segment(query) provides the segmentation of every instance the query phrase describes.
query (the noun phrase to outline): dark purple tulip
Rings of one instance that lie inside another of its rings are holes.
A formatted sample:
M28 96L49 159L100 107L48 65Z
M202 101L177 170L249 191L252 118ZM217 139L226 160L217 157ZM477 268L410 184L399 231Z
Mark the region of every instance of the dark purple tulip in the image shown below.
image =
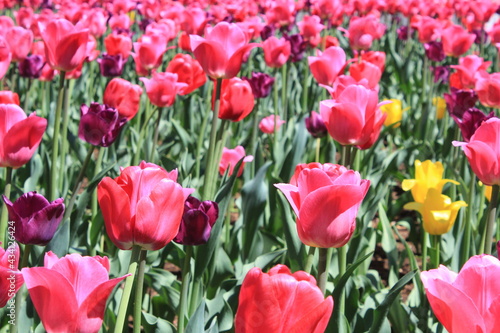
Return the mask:
M285 33L284 38L290 42L291 46L291 51L290 58L292 62L296 62L301 60L303 58L304 54L305 51L308 44L304 39L302 35L298 34L290 35L286 35Z
M306 128L311 135L315 138L319 138L324 137L327 133L327 129L325 124L321 116L318 112L314 111L310 112L310 116L305 118L305 124Z
M442 43L440 42L430 41L432 42L426 43L425 42L424 47L427 58L431 60L432 61L440 62L445 59L446 56L444 52Z
M433 66L435 67L431 67L431 71L433 72L434 78L433 80L435 84L436 83L440 82L443 83L448 82L450 72L448 66Z
M90 106L83 104L80 109L81 114L81 118L79 126L78 136L83 140L95 146L107 147L113 143L119 134L121 129L127 121L127 118L121 117L116 109L103 104L93 102Z
M403 40L407 40L409 36L408 26L402 26L397 29L397 31L398 39Z
M276 79L265 73L257 72L252 72L251 78L245 77L243 79L249 82L252 89L253 94L255 98L262 98L267 97L270 93L275 80Z
M185 202L184 207L184 212L178 233L174 239L175 242L185 245L199 245L204 244L209 240L210 236L211 230L218 218L219 210L217 203L212 201L204 201L202 202L195 197L189 196Z
M5 196L2 196L8 210L9 216L9 220L14 222L13 236L19 243L44 246L50 242L54 235L63 217L65 206L62 198L57 199L51 203L43 196L34 191L24 194L13 203Z
M20 76L22 77L34 79L35 78L39 78L42 72L45 63L41 55L31 55L27 57L22 61L18 63L18 67Z
M261 38L263 42L264 41L270 37L274 35L275 29L273 25L267 25L261 30L260 35Z
M485 121L493 117L494 117L494 111L490 112L490 114L486 115L480 110L476 108L471 108L466 110L463 114L462 119L452 114L451 116L457 124L461 131L463 139L467 142L469 142L472 136L480 125Z
M102 58L98 58L97 61L99 65L101 73L104 77L117 77L122 75L125 63L121 54L115 55L102 54Z
M138 25L139 25L140 30L144 33L147 27L147 26L154 22L155 21L149 18L145 18L141 20Z
M471 32L475 35L475 38L474 43L478 45L480 45L485 44L488 40L488 35L484 29L476 29Z
M462 90L451 87L451 91L450 94L444 94L444 98L446 102L448 111L450 115L454 115L459 118L462 119L464 112L474 106L478 100L478 95L472 90Z

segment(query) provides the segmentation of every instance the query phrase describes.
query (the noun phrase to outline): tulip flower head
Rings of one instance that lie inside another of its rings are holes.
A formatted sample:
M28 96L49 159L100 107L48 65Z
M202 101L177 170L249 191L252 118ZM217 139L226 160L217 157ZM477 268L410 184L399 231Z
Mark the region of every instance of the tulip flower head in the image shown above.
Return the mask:
M130 82L121 78L113 78L108 84L104 92L103 101L106 105L117 109L121 117L125 117L129 120L133 118L138 112L140 104L140 100L143 90L139 85L133 84Z
M321 333L325 331L333 310L333 300L330 295L325 299L323 294L317 285L314 277L303 271L292 273L286 265L277 265L267 273L263 273L259 267L252 268L247 274L240 289L238 307L235 319L235 333L281 332L294 332Z
M156 106L161 107L171 106L174 104L176 96L179 93L188 86L186 83L178 82L178 75L173 73L166 72L162 73L158 72L153 72L153 79L143 78L139 78L145 85L147 94L151 103Z
M451 87L449 94L445 93L444 98L446 102L447 108L451 116L457 117L461 119L465 111L475 106L476 102L478 101L478 97L475 91L471 90L462 90Z
M451 116L460 129L463 139L467 142L469 142L472 136L482 123L487 120L494 117L494 111L492 111L487 115L484 114L484 112L476 108L470 108L464 112L461 118L458 117L452 114Z
M311 135L315 138L320 138L326 136L328 132L324 122L321 116L318 112L314 111L311 111L310 116L305 118L305 124L306 128Z
M398 128L401 124L402 117L404 112L409 109L409 107L404 109L402 107L402 101L397 99L389 99L387 104L381 105L380 109L383 113L388 114L384 122L384 126L391 126L394 128Z
M75 254L69 254L60 259L52 252L45 253L44 267L22 268L22 274L31 298L44 327L48 333L69 332L96 333L100 330L106 308L107 299L117 284L124 279L127 275L110 280L108 275L110 267L108 258L98 256L92 257Z
M309 246L327 248L333 247L337 248L346 244L352 236L356 226L356 218L358 210L369 188L370 180L361 179L359 173L339 165L326 163L322 165L318 163L312 163L308 165L300 165L296 167L296 171L289 184L274 184L278 189L282 191L290 204L297 217L297 229L300 240L305 244Z
M255 158L251 155L245 156L245 150L242 146L238 146L233 149L229 149L223 146L223 150L219 166L219 172L222 177L229 167L229 177L233 174L235 166L239 161L243 159L239 170L237 176L240 177L243 172L243 168L246 162L251 162Z
M95 146L108 147L115 141L124 125L126 124L128 118L122 117L116 109L103 104L93 102L90 106L83 104L80 109L81 117L79 125L78 136L83 140Z
M39 78L42 73L43 68L45 63L43 57L39 55L30 55L25 58L19 62L18 67L20 76L33 79L35 78Z
M259 129L264 133L265 133L269 134L274 133L275 129L277 130L287 121L279 119L279 116L271 115L262 119L259 124Z
M120 54L115 55L103 54L102 57L97 59L99 66L101 74L105 77L114 77L121 76L125 65L125 61L123 59L122 55Z
M65 206L62 198L56 199L51 203L43 196L34 191L24 194L13 203L5 196L2 196L9 213L9 221L13 221L15 229L14 239L23 244L28 244L44 246L50 242L54 235L63 217Z
M253 93L250 83L246 80L235 77L235 78L223 80L221 88L220 105L219 118L229 120L236 122L240 121L249 115L252 111L255 103L255 99ZM215 103L215 90L213 96L212 103Z
M441 265L436 269L422 272L421 277L429 302L434 313L446 330L450 332L496 332L499 326L500 310L500 281L498 277L500 273L500 261L493 256L484 254L471 257L464 265L458 274Z
M443 118L445 114L447 106L446 103L445 99L443 97L437 96L432 99L432 104L435 106L436 110L436 118L439 120Z
M265 39L262 45L264 53L264 58L266 65L272 68L280 68L286 63L289 58L291 54L291 44L288 40L283 37L279 39L274 36L270 36L269 38Z
M219 209L217 203L212 201L204 201L202 202L195 197L189 196L184 203L184 212L178 233L173 240L174 242L185 245L200 245L205 244L209 240L212 227L216 222L219 215Z
M106 177L99 183L97 190L99 203L103 216L107 234L116 246L123 250L130 250L134 245L138 245L147 250L157 250L162 248L177 235L184 210L184 203L189 195L194 189L181 187L177 182L177 169L169 172L157 165L142 161L139 166L132 166L122 169L120 175L114 179Z
M309 66L313 76L319 84L322 84L330 86L332 85L339 74L341 74L346 64L346 55L343 49L339 47L334 46L327 48L324 52L318 51L318 56L309 56L308 59Z
M262 98L267 97L270 93L276 79L265 73L257 72L252 72L252 76L250 78L244 77L243 79L249 82L253 92L254 98Z
M411 190L414 201L418 203L424 203L426 197L429 190L432 188L436 189L438 193L441 193L444 185L449 182L458 185L457 181L449 179L442 179L444 168L441 162L432 162L430 159L423 162L416 160L415 163L415 179L405 179L402 183L402 188L406 191Z
M9 247L5 249L0 246L0 278L2 282L0 285L0 308L4 307L10 299L14 297L15 293L20 289L24 282L23 277L18 269L20 254L19 247L15 241Z
M19 96L17 93L10 91L6 90L4 91L0 91L0 104L15 104L19 106L20 104Z
M201 66L198 61L187 54L179 53L171 60L167 67L166 71L172 73L178 74L178 82L187 84L187 86L179 90L179 95L186 95L190 93L200 87L204 85L206 81L206 76Z

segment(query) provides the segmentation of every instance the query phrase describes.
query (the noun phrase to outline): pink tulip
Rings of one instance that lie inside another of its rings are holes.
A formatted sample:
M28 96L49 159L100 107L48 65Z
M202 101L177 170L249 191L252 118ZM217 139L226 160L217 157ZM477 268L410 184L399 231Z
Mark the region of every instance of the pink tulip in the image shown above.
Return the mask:
M339 94L337 99L321 101L320 106L320 113L332 138L343 145L354 145L361 149L366 149L372 146L378 137L382 126L387 115L381 112L378 102L378 93L361 85L349 85Z
M319 84L322 84L330 86L332 85L339 74L341 74L346 64L346 55L343 49L339 47L333 46L328 48L322 53L318 50L318 56L309 56L308 59L309 66L313 76Z
M4 249L0 246L0 278L2 282L0 285L0 308L4 307L10 299L12 299L24 283L23 277L18 269L19 260L20 256L19 247L15 241L10 246ZM14 309L15 305L13 305Z
M8 70L11 63L12 57L9 46L7 42L4 37L0 35L0 80L4 77Z
M428 299L433 311L437 318L450 333L469 332L485 333L496 332L500 326L500 278L500 261L495 257L488 255L478 255L472 257L467 261L458 274L441 265L437 269L421 272L421 279L424 285Z
M326 27L320 23L321 21L320 17L315 15L309 16L306 14L301 22L297 23L300 33L304 38L312 47L316 47L320 43L321 39L320 32Z
M166 45L167 41L163 36L157 35L143 35L140 41L133 43L135 52L131 53L135 62L138 75L143 76L149 75L152 70L157 68L161 65L163 53L166 51Z
M42 26L39 22L39 27L42 39L45 45L46 58L52 68L62 71L69 72L81 65L87 56L87 44L89 36L89 31L80 25L75 26L70 22L64 19L54 19L47 24L47 26Z
M370 51L362 53L361 58L364 61L366 61L375 65L379 68L381 72L384 72L385 66L386 56L385 52L379 51Z
M484 59L476 55L470 55L463 57L459 58L459 65L451 65L450 67L457 71L450 76L450 85L455 88L460 89L474 89L477 75L482 72L486 72L486 71L491 64L491 61L484 61Z
M411 28L418 30L418 38L421 43L427 43L438 40L441 36L441 32L444 26L444 22L426 15L416 15L412 16L411 23Z
M16 169L22 166L28 162L38 147L47 126L47 120L37 116L33 112L28 118L25 113L18 105L12 104L0 104L0 167L11 167Z
M483 122L477 129L468 142L462 142L454 141L452 142L454 146L460 146L465 154L473 171L482 182L486 185L500 185L500 118L493 117Z
M206 74L212 78L231 78L237 75L240 70L243 61L243 57L253 48L260 45L253 43L248 44L247 37L243 31L235 24L230 24L226 22L219 22L212 30L207 33L205 38L195 35L190 35L191 45L194 55L204 70Z
M146 91L151 103L156 106L161 107L171 106L174 104L176 96L183 88L187 87L187 83L177 82L178 77L177 74L167 72L163 73L153 72L153 79L141 78L140 79L146 87Z
M352 63L349 69L350 75L358 82L362 80L362 79L366 79L368 83L368 87L371 89L376 89L381 78L382 74L379 67L367 61L362 60L361 62L356 62Z
M236 122L240 121L249 115L253 109L255 102L255 100L252 89L248 81L235 77L235 78L223 80L221 90L220 107L219 118L229 120ZM215 99L215 91L214 93L212 103Z
M469 33L462 27L458 25L452 25L442 31L442 36L443 49L446 55L451 56L458 57L462 55L468 51L473 43L475 39L475 35Z
M272 36L263 41L262 45L264 52L264 58L266 65L272 68L279 68L283 66L287 61L290 56L291 52L291 46L290 42L283 37L279 39L274 36Z
M60 259L52 252L45 253L44 267L23 268L22 273L31 298L45 329L49 333L68 332L95 333L100 330L106 308L107 299L116 285L128 275L109 280L109 258L97 256L93 257L87 256L83 257L78 254L70 254Z
M9 45L10 49L12 53L12 61L19 62L25 59L28 55L31 49L33 41L33 33L29 30L25 29L21 27L13 27L6 31L5 37Z
M279 119L279 116L270 115L270 116L264 118L260 121L259 125L259 129L263 132L269 134L274 133L275 129L275 125L277 130L287 121ZM275 119L277 119L276 125L275 123Z
M373 41L382 37L384 33L386 28L384 24L380 22L379 18L373 15L368 15L363 17L352 17L350 21L348 30L349 40L350 46L355 50L365 50L370 48Z
M500 107L500 73L496 73L490 74L484 72L476 74L476 79L475 90L478 96L481 103L482 104L487 107L492 107L496 108Z
M131 52L132 48L132 41L130 37L126 34L122 34L112 33L107 36L104 40L105 47L108 55L116 55L121 54L124 60L127 60Z
M243 159L239 170L237 175L238 177L242 175L245 162L250 162L254 160L252 155L245 156L245 150L242 146L238 146L234 149L229 149L223 146L222 156L219 165L219 172L221 176L225 174L226 170L229 168L228 176L231 176L237 163L242 159Z
M274 184L277 188L281 190L289 202L297 217L297 229L300 240L305 244L309 246L327 248L333 247L337 248L346 244L352 236L356 226L356 216L361 203L367 192L370 184L369 180L361 179L359 173L348 169L343 166L329 163L322 165L318 163L297 166L296 171L289 184Z

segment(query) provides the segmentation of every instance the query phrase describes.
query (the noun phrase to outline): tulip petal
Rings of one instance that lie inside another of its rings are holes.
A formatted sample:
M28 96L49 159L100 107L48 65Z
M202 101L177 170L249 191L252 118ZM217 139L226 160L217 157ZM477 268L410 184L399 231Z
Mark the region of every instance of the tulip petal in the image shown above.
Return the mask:
M357 105L349 102L345 103L336 103L332 108L328 118L324 118L324 121L329 133L333 139L344 145L348 145L357 144L357 140L362 136L364 124L365 124L364 114ZM323 111L321 111L321 115L323 116Z
M274 184L274 186L280 190L285 196L290 204L293 210L297 216L299 215L300 201L300 197L298 193L298 187L288 184L284 183L280 183L278 184Z
M260 46L260 44L254 43L250 43L252 44L247 44L242 47L235 52L228 60L225 71L224 78L232 78L236 76L240 70L242 64L243 58L250 50L256 47Z
M219 43L211 42L205 40L200 42L197 47L193 49L193 53L207 75L213 78L221 78L225 76L225 69L228 59L226 54Z

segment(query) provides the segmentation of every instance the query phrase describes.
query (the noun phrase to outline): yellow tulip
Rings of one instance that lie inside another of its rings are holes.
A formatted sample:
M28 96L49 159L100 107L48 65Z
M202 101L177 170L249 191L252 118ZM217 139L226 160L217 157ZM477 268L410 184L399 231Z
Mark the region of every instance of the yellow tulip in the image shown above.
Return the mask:
M407 179L402 181L402 188L406 191L411 190L414 201L419 203L423 203L427 195L428 190L432 188L436 189L440 194L445 183L450 182L458 185L459 183L450 179L442 179L444 169L441 162L433 162L429 160L422 162L416 159L415 164L415 179Z
M468 205L463 201L452 202L448 196L442 195L439 191L434 188L430 188L428 193L423 203L413 202L406 204L403 208L410 210L416 210L422 215L423 227L425 231L432 235L441 235L449 231L455 222L458 212L461 207L465 207Z
M387 116L384 122L384 126L391 126L395 128L399 127L401 123L403 113L410 108L402 109L402 104L401 100L395 99L383 100L383 102L391 102L380 106L380 110L387 115Z
M441 119L444 117L447 106L444 98L440 97L434 97L432 101L433 104L436 108L436 115L437 119Z

